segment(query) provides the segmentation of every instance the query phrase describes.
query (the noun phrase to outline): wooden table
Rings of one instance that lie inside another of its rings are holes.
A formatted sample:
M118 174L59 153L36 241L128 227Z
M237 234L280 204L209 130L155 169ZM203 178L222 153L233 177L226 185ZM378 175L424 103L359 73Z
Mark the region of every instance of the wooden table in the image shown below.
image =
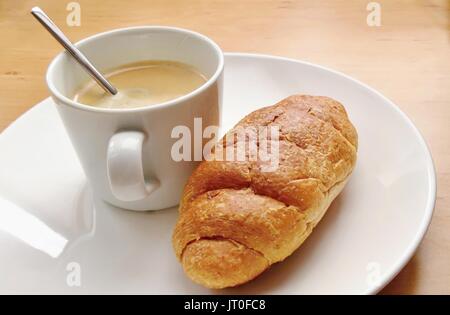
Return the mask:
M0 8L0 130L4 129L21 114L49 95L44 82L44 76L48 63L61 49L31 16L28 11L36 4L46 11L73 41L110 29L138 25L173 25L198 31L212 38L226 51L254 52L292 57L328 66L360 79L380 91L394 101L414 122L422 132L432 151L438 175L438 195L432 224L417 253L404 270L384 289L382 293L417 294L450 293L450 43L450 13L449 2L445 0L378 1L381 6L381 27L369 27L366 21L368 1L263 1L258 0L224 1L209 0L203 1L166 1L78 0L81 7L81 26L69 27L66 23L68 1L51 1L1 0Z

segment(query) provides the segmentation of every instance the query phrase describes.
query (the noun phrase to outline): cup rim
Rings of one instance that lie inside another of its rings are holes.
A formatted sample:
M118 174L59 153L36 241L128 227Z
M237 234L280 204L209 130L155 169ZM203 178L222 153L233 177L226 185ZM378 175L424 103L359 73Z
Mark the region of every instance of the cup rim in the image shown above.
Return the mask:
M213 40L206 36L197 32L181 28L169 26L156 26L138 26L115 29L95 34L78 41L74 45L78 47L96 40L102 37L120 34L132 31L153 30L169 30L184 33L198 38L206 42L212 46L218 56L218 64L214 73L208 80L195 90L174 99L164 102L141 107L129 108L104 108L87 105L74 101L60 92L53 83L51 76L60 61L64 55L68 56L68 52L64 50L54 57L47 69L46 76L46 82L51 94L65 104L78 109L94 112L109 113L139 112L167 108L179 104L198 95L215 83L222 72L224 67L224 56L222 50Z

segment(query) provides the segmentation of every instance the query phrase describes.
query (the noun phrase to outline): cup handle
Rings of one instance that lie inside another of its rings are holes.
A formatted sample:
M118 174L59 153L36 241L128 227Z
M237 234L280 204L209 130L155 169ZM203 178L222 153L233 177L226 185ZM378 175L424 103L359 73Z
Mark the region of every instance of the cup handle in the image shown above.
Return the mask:
M135 201L143 199L151 194L160 185L159 181L155 179L145 180L142 159L142 148L145 137L144 133L137 131L123 131L115 134L110 139L107 152L107 173L111 191L115 198L122 201Z

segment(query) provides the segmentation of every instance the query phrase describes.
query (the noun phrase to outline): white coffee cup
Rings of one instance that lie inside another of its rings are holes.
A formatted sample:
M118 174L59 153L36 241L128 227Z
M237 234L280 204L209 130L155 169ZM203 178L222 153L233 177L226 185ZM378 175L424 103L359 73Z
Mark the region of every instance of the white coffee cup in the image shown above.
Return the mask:
M175 161L171 155L172 145L178 140L171 137L172 129L177 126L186 126L194 132L194 118L201 117L203 126L218 126L220 122L222 87L222 77L224 60L222 51L212 40L198 33L173 27L146 26L114 30L92 36L75 44L92 62L101 72L127 63L149 60L169 60L182 62L194 66L208 78L207 82L191 93L164 103L137 108L125 109L109 109L90 106L74 102L71 98L74 94L88 79L87 75L66 52L61 53L50 63L46 77L48 86L66 129L95 195L118 207L134 210L156 210L178 205L185 182L199 162L191 161Z

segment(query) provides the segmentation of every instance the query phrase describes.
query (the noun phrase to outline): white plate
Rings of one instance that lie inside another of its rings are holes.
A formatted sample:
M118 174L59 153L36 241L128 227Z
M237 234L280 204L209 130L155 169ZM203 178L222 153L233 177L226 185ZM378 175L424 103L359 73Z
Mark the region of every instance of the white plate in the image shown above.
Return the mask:
M323 293L354 294L375 293L390 281L409 260L424 235L431 218L435 200L435 175L431 156L422 137L410 121L395 105L373 89L342 74L308 63L276 57L244 54L226 54L224 124L227 129L250 111L273 103L292 94L299 93L331 96L344 104L359 133L359 149L357 166L348 184L312 235L298 251L247 285L219 292L235 294L304 294ZM21 117L1 134L0 145L0 293L114 293L193 294L218 292L202 288L186 278L172 251L171 235L177 216L176 208L156 212L138 213L114 208L92 197L81 168L50 99L46 99Z

